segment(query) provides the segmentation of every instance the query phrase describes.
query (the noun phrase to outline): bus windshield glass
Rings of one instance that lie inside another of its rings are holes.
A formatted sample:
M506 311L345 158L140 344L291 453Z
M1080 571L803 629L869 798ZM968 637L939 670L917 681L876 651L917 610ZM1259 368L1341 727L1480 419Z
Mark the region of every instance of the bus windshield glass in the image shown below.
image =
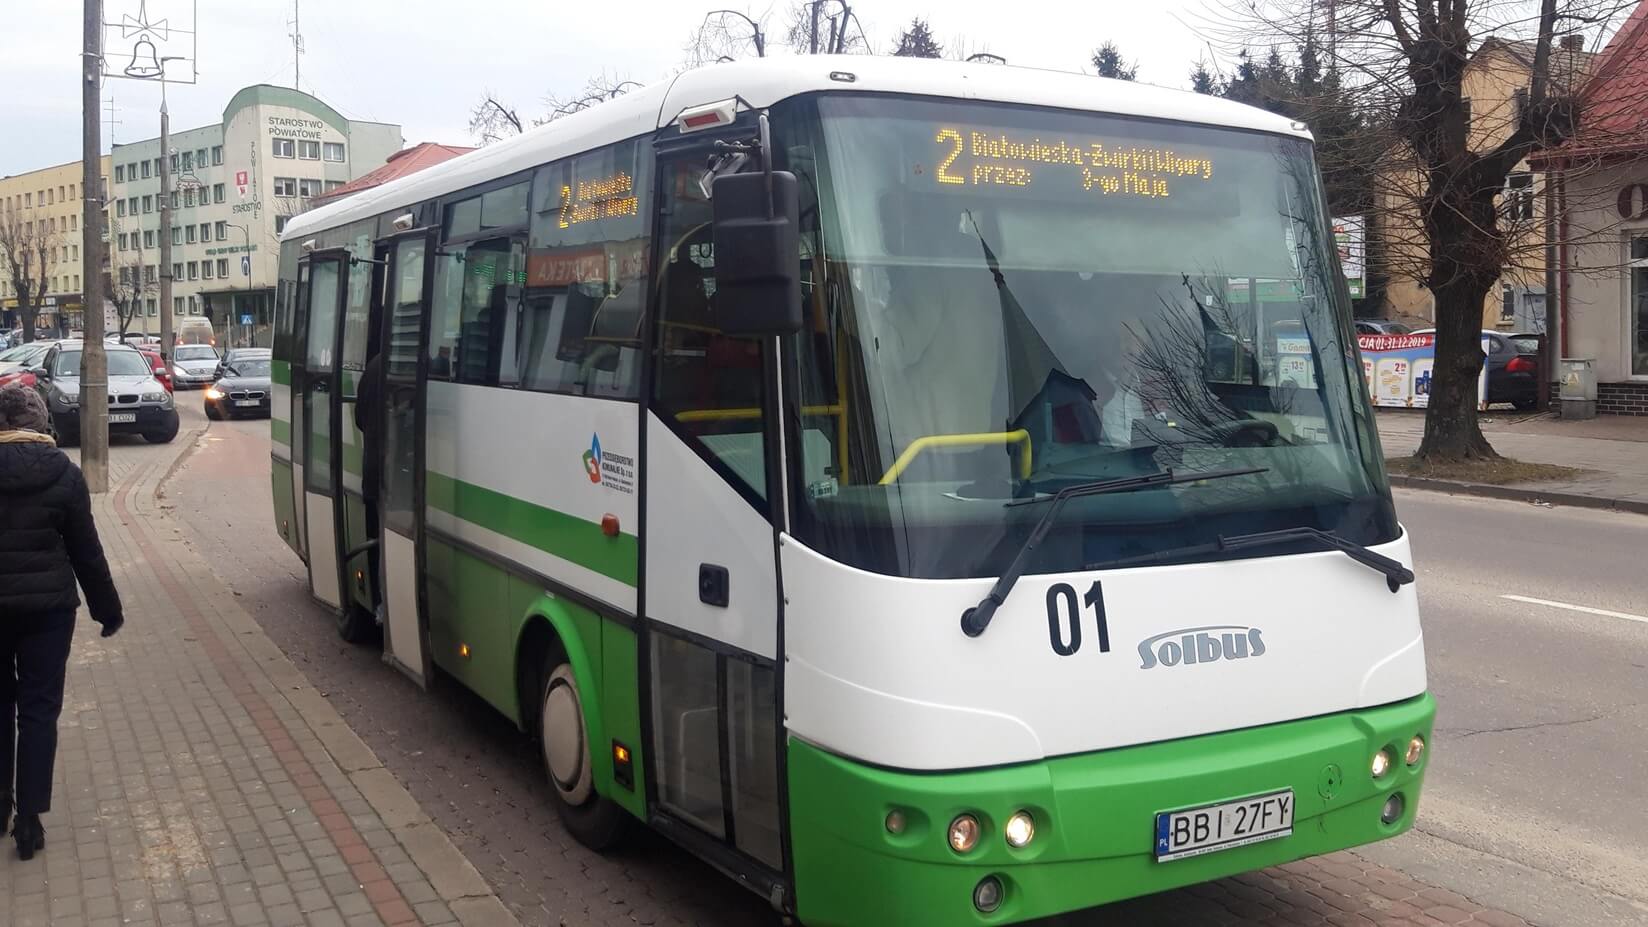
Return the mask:
M804 267L810 322L796 340L802 401L795 531L804 542L832 558L880 573L931 578L994 576L1006 568L1046 506L1029 504L1075 484L1153 473L1263 468L1252 475L1073 500L1033 557L1031 573L1076 570L1260 531L1307 525L1368 545L1394 540L1398 531L1365 396L1363 376L1310 144L1302 139L1198 125L980 103L843 95L796 105L784 144L788 166L803 180Z

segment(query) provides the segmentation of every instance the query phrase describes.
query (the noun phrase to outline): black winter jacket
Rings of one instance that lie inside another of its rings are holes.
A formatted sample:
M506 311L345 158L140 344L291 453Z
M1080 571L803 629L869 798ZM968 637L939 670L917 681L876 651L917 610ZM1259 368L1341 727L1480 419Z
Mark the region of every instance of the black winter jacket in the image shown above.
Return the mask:
M32 614L74 610L81 604L76 589L76 578L85 592L87 606L93 619L105 625L122 619L122 606L100 543L92 515L88 490L82 472L64 453L51 444L28 441L0 443L0 622Z

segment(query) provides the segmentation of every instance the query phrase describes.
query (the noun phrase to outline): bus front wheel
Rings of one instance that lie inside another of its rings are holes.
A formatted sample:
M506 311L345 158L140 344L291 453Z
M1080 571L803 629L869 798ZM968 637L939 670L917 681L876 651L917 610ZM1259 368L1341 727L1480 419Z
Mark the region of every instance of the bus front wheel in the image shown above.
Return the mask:
M559 814L568 832L583 845L599 851L609 849L619 844L626 834L630 817L622 808L599 794L594 787L589 739L577 683L571 666L557 648L552 648L546 660L539 715L541 755Z

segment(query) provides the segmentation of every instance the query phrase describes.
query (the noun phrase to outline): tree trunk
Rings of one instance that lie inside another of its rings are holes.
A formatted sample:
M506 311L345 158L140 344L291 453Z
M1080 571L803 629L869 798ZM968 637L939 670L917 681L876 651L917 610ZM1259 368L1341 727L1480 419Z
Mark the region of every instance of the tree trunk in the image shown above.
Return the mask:
M24 343L32 342L36 337L35 324L35 311L26 292L20 290L18 303Z
M1481 349L1481 309L1490 285L1468 280L1459 280L1436 289L1436 358L1426 416L1424 435L1416 457L1428 462L1491 459L1499 457L1481 432L1478 420L1478 382L1484 359Z

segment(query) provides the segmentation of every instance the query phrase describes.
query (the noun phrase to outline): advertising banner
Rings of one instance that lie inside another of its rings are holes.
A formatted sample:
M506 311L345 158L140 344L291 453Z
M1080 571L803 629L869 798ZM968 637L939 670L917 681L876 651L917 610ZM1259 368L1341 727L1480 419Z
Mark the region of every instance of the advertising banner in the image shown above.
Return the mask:
M1365 219L1360 216L1333 218L1333 232L1343 274L1347 282L1351 299L1364 298L1366 285L1365 239Z
M1428 406L1435 362L1435 336L1431 333L1403 335L1358 335L1358 343L1362 357L1363 370L1369 393L1375 407L1424 408ZM1486 409L1486 367L1478 378L1478 411ZM1484 337L1482 345L1484 352L1489 348L1488 340Z

